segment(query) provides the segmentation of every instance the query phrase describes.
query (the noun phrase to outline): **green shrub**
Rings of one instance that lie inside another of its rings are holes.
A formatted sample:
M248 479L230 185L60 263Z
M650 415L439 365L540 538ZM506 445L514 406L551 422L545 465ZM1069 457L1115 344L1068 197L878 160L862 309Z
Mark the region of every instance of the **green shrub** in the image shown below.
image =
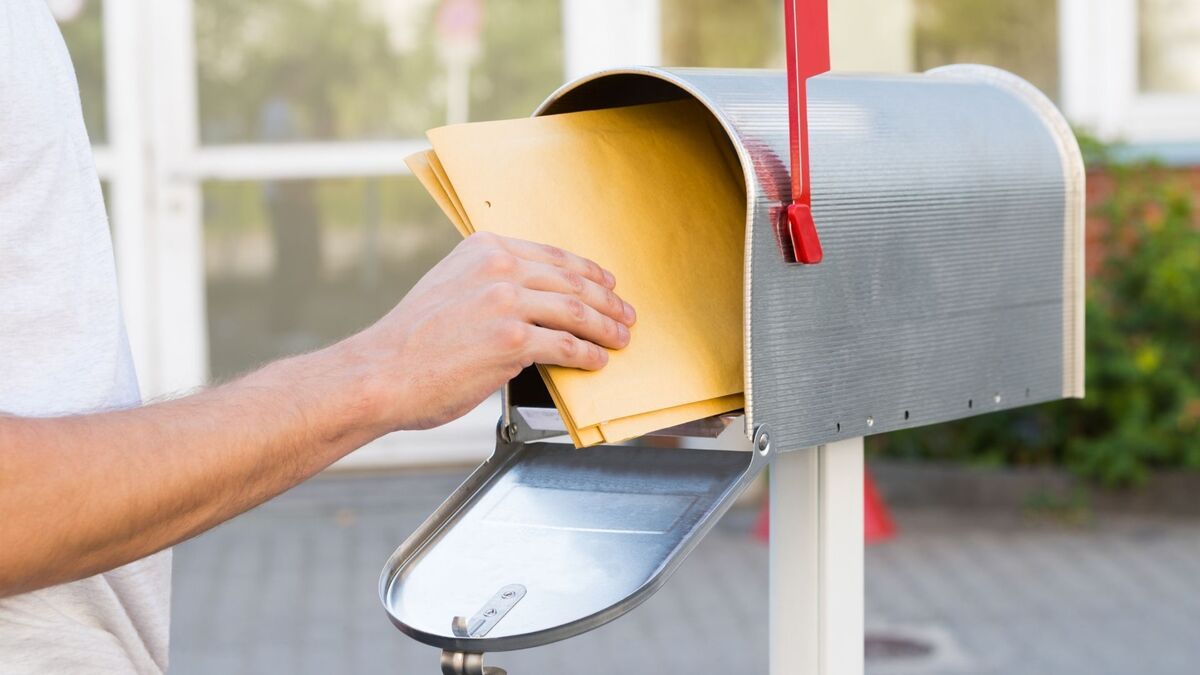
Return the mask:
M1099 162L1115 184L1111 196L1091 209L1102 223L1096 234L1104 259L1088 278L1086 321L1086 398L1080 401L1065 401L973 418L954 423L896 433L872 440L871 452L892 457L931 458L997 465L1061 465L1109 485L1137 484L1150 470L1165 468L1200 469L1200 236L1193 195L1180 176L1153 164L1121 165L1107 163L1108 152L1093 142L1084 142L1091 160Z

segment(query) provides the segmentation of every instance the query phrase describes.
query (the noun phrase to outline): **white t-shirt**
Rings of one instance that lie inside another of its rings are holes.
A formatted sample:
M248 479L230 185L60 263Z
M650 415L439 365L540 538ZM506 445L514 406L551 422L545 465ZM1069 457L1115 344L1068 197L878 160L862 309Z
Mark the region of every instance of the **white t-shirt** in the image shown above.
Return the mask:
M111 241L100 188L83 122L77 84L66 47L44 0L0 0L0 411L21 416L46 416L136 406L140 399L118 299ZM0 673L154 673L166 671L171 558L169 551L87 579L0 600Z

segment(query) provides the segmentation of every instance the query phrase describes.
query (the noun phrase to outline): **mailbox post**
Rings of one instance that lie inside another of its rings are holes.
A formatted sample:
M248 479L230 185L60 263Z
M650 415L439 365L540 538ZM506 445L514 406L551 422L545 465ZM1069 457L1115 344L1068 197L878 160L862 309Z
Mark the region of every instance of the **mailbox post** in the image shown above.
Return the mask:
M983 66L952 66L910 76L821 75L806 87L811 210L823 255L818 264L797 264L787 213L793 202L788 77L776 71L632 68L597 73L562 87L537 110L538 115L684 99L706 106L737 159L746 185L743 311L745 410L661 431L662 439L578 451L561 439L564 429L536 372L528 370L506 385L495 453L388 559L379 581L380 598L393 624L411 637L443 649L444 675L486 675L482 653L534 647L583 633L625 614L655 592L761 470L771 465L770 658L772 675L857 674L863 669L863 437L1083 394L1083 165L1072 131L1050 101L1017 76Z
M769 535L769 659L771 675L862 674L864 667L864 574L863 501L864 465L862 436L776 456L771 467L769 494L773 520ZM823 254L812 210L807 89L808 79L830 70L830 54L827 0L785 0L785 40L787 52L791 202L784 211L780 230L790 234L793 258L800 264L820 264Z
M860 674L864 666L863 438L858 437L776 456L771 464L770 477L771 522L769 547L769 658L771 675Z

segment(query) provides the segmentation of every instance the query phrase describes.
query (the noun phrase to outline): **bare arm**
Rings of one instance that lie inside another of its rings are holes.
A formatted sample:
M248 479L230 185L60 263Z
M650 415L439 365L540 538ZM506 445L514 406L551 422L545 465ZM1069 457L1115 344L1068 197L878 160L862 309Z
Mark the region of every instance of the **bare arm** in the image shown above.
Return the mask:
M472 236L427 274L394 310L369 329L323 350L279 361L231 383L184 398L126 411L43 419L0 416L0 597L85 577L130 562L195 535L290 488L366 442L392 430L428 428L461 416L534 361L596 370L607 362L605 347L619 348L627 344L634 311L613 293L613 276L592 263L554 248L485 234Z

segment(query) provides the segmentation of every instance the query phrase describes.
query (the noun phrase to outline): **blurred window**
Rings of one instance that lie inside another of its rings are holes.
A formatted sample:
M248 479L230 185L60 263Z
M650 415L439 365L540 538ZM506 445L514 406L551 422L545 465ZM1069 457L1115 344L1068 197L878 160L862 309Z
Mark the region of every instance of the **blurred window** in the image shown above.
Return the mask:
M1057 1L1051 0L858 0L831 6L831 20L858 22L857 29L831 24L835 63L850 64L850 70L890 71L923 70L952 63L987 63L1017 73L1054 98L1058 94ZM781 0L662 0L663 48L664 64L689 66L782 68L785 57L782 24L783 10ZM910 3L915 16L899 5ZM907 24L911 15L915 26L911 34Z
M47 0L50 8L58 21L74 65L78 81L87 131L93 144L103 144L107 141L103 20L103 0Z
M428 128L459 121L527 116L563 79L561 10L559 0L195 0L201 144L422 138ZM203 210L210 365L213 377L228 377L270 359L323 345L368 325L389 310L422 274L458 242L458 236L413 177L208 182L203 186Z
M413 177L206 183L203 188L206 291L212 377L225 379L274 358L320 347L365 327L390 310L423 273L451 249L460 238Z
M300 140L350 140L423 137L426 129L453 121L527 116L562 80L561 12L559 0L195 0L201 141L205 143L237 143Z
M1187 94L1200 94L1200 0L1139 0L1138 74L1140 91L1147 93Z
M978 63L999 67L1023 77L1052 98L1057 98L1059 78L1057 0L916 0L915 61L918 71L953 63Z
M1145 156L1180 165L1194 165L1200 161L1200 39L1200 0L1125 0L1109 2L1090 0L1059 0L1061 57L1063 65L1063 108L1071 122L1106 141L1119 141L1130 145L1132 156Z

